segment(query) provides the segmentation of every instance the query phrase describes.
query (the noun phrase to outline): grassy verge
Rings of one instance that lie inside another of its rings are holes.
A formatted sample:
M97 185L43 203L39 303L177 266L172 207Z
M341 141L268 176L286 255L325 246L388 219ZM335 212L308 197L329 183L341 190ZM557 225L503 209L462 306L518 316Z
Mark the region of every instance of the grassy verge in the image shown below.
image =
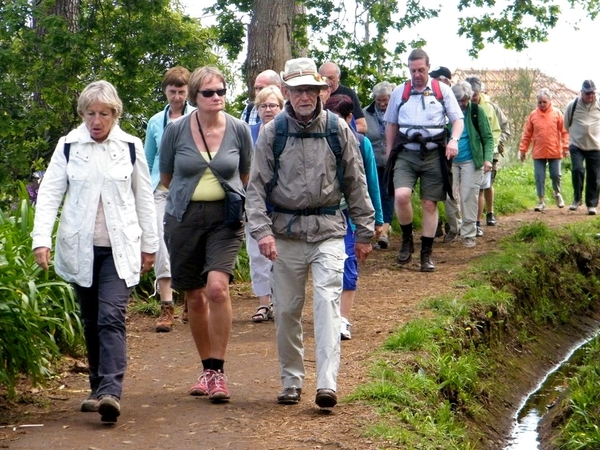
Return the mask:
M544 331L561 329L600 306L600 260L597 256L600 244L594 237L598 228L598 221L588 222L554 231L539 221L525 225L512 237L500 243L497 251L476 263L459 283L468 288L455 295L429 299L422 305L431 312L429 319L410 322L389 337L371 370L372 382L362 386L351 396L351 400L369 402L381 412L381 420L368 430L368 434L389 443L394 448L427 449L461 449L492 448L482 440L485 427L499 423L497 406L510 396L512 387L519 384L520 375L516 361L526 352L535 352ZM583 384L588 391L580 396L584 400L574 404L577 396L564 400L573 407L569 418L580 442L589 442L586 438L595 433L598 437L597 414L585 410L592 405L596 411L600 405L597 385L589 382L589 373L585 371L585 377L573 379L575 384ZM572 422L573 416L580 416L584 422L578 425ZM597 448L583 445L563 448ZM563 437L566 442L573 442L573 437ZM588 364L595 372L597 364Z

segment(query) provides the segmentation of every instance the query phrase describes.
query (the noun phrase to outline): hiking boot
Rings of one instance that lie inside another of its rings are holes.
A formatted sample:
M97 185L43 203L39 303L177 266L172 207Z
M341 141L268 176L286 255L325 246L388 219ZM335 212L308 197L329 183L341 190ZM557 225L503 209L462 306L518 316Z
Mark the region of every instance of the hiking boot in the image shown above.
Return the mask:
M538 203L534 209L534 211L539 212L543 212L545 208L545 204L542 202L540 203Z
M421 252L420 256L421 262L421 266L420 271L423 272L432 272L436 269L431 258L432 252L432 248L427 248L429 249L422 249Z
M174 310L174 306L171 302L171 304L163 304L161 307L161 314L158 319L156 323L156 329L155 327L156 332L170 332L173 326Z
M209 399L214 403L230 401L230 393L228 389L227 382L227 377L223 372L219 371L212 371L212 376L208 380L208 391Z
M99 401L96 395L97 394L93 392L89 394L89 395L86 399L82 401L80 408L81 413L82 412L98 412L99 406Z
M342 317L341 320L341 340L351 340L351 333L350 329L352 325L351 324L346 318Z
M293 387L284 388L282 392L277 396L277 402L280 404L285 404L289 405L298 403L301 397L301 393L302 389L295 386L291 386Z
M388 236L380 236L375 247L373 248L382 249L387 249L389 245L389 240Z
M329 408L334 407L337 403L337 396L334 390L328 389L322 388L324 389L318 389L316 394L315 403L321 408Z
M407 264L411 261L412 257L412 253L414 253L414 246L413 235L412 235L402 237L402 244L401 248L397 257L397 262L402 265Z
M451 243L456 241L459 235L457 232L450 231L446 233L443 239L443 242L446 243Z
M575 201L570 205L569 210L574 211L578 209L578 207L582 205L582 202L580 201Z
M108 395L103 395L100 399L98 407L98 412L100 413L102 422L111 423L117 423L117 418L120 414L120 405L119 400L116 396Z
M209 369L205 369L200 375L197 380L196 384L189 390L189 394L193 396L202 396L209 395L208 381L213 375L214 371Z
M562 195L559 193L558 192L555 196L555 198L556 204L558 208L563 208L565 205Z
M483 229L478 225L477 227L476 225L476 237L483 237L484 235Z
M462 239L462 245L465 247L470 248L476 246L476 241L474 237L467 237Z
M497 222L493 212L489 212L487 213L486 214L486 222L487 226L496 226Z

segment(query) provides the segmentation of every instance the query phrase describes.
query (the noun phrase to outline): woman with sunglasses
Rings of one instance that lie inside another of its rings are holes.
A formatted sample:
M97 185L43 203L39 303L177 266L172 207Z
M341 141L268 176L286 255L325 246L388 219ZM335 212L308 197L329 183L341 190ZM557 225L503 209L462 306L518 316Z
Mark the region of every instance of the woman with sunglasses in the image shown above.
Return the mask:
M262 255L258 247L256 240L251 237L248 229L246 229L246 245L250 263L250 271L253 291L260 301L256 311L252 316L252 321L256 323L273 320L274 316L271 301L271 289L270 274L272 265L272 261ZM272 121L277 114L281 112L284 104L284 98L280 90L277 86L267 86L260 91L256 96L255 103L260 121L256 124L250 126L251 135L254 143L256 143L260 130L268 123Z
M233 194L244 197L251 163L252 141L247 124L224 112L226 88L224 75L215 67L203 67L195 70L190 77L188 102L198 110L168 125L162 138L160 150L161 183L170 190L165 211L165 238L171 259L172 288L184 292L188 302L188 316L191 332L202 363L202 371L196 383L190 390L190 395L208 395L212 402L229 401L230 395L223 366L232 324L232 313L229 284L233 279L233 267L244 233L241 217L234 224L226 221L227 198Z

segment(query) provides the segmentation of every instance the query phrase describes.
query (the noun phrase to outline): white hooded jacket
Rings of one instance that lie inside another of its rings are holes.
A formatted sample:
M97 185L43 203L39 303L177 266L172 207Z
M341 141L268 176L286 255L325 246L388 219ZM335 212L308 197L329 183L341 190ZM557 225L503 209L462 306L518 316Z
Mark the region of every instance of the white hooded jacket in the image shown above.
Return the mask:
M100 200L102 203L115 264L119 276L129 287L139 283L141 264L141 252L154 253L158 250L158 240L155 209L149 173L141 140L125 132L116 124L104 142L98 143L92 139L86 126L83 124L59 140L41 184L37 201L33 233L33 248L42 247L52 248L52 233L60 205L64 201L56 238L55 267L56 273L66 281L75 283L83 287L91 287L93 272L93 242L96 216ZM128 143L135 143L136 159L132 166ZM66 142L71 144L68 163L63 148Z

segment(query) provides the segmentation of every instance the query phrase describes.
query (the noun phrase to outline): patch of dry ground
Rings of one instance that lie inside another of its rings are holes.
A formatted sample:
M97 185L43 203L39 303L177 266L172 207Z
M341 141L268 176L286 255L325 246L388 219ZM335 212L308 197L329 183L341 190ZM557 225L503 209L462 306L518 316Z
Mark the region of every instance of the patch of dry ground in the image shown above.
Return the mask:
M79 403L87 394L87 375L67 371L60 380L61 389L47 389L30 396L48 401L44 409L39 404L0 410L0 421L5 424L22 425L43 424L39 427L0 429L0 448L19 449L192 449L358 449L366 450L386 447L385 442L377 442L365 437L364 431L378 419L376 413L367 406L342 402L330 412L320 411L314 404L315 382L311 303L307 304L304 317L307 374L302 401L293 407L276 404L276 396L280 389L273 323L254 324L249 320L257 304L246 285L234 285L232 292L234 316L233 330L225 367L232 393L232 402L215 406L205 398L191 397L186 393L199 373L199 361L187 325L178 323L171 333L158 334L153 331L154 319L132 315L128 327L129 363L122 402L122 414L115 426L102 425L97 414L78 412ZM401 325L423 314L417 305L427 297L463 289L457 281L470 262L494 249L497 241L524 223L539 219L555 225L577 221L595 219L563 209L549 208L543 214L531 212L500 218L497 227L484 227L485 236L478 239L476 248L465 249L460 243L444 244L437 239L434 249L435 273L420 273L416 264L404 270L394 263L399 241L395 236L389 251L375 251L361 269L360 287L352 314L353 340L343 342L338 393L342 399L360 384L368 381L368 368L385 338ZM528 375L528 384L513 388L513 397L490 407L497 421L489 426L482 444L487 448L498 448L511 425L510 416L520 398L536 381L534 375Z

